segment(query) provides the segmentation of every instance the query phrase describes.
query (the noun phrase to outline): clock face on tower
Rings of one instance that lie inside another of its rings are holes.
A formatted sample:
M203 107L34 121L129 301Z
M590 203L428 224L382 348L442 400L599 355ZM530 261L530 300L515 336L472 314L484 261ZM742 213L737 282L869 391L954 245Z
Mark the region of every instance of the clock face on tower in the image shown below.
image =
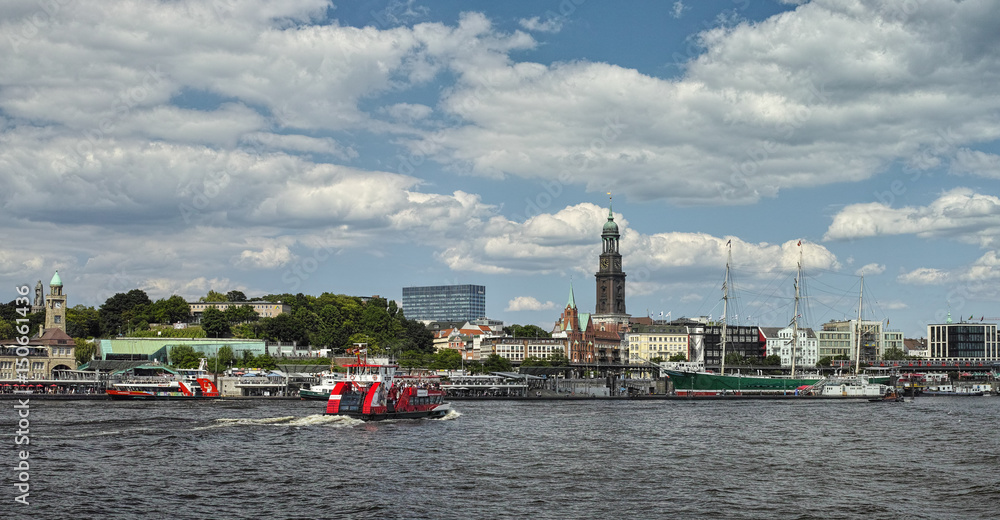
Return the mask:
M55 304L55 308L59 309L60 307L61 309L61 302L56 302Z
M620 269L621 269L621 259L615 259L614 264L615 268Z
M603 268L607 268L609 264L609 262L607 258L602 258L601 261L601 267Z

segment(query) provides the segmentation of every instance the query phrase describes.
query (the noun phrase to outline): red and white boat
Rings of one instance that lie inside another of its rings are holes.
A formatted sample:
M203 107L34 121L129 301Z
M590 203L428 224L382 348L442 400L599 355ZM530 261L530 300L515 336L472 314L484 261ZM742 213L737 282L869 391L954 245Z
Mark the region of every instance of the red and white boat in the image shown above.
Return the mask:
M326 415L342 415L367 421L393 419L434 418L444 417L451 409L450 404L443 401L445 394L438 384L422 378L406 376L396 374L398 365L388 364L370 364L360 361L356 364L344 366L348 371L345 377L335 385L330 394L326 410Z
M209 373L205 369L205 359L202 359L198 369L181 369L175 374L156 376L133 376L129 380L112 384L113 388L107 389L106 393L113 399L184 399L217 398L221 395L213 381L207 377Z

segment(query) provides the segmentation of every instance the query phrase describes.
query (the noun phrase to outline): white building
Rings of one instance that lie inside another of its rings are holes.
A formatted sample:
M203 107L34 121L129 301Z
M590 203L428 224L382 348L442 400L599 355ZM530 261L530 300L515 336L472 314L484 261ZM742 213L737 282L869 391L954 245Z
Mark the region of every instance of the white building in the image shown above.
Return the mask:
M816 367L819 357L819 343L816 333L810 328L798 328L798 343L793 342L793 327L778 328L774 327L761 327L760 329L766 338L766 356L777 355L781 358L781 365L787 367L792 366L792 351L794 346L796 367Z

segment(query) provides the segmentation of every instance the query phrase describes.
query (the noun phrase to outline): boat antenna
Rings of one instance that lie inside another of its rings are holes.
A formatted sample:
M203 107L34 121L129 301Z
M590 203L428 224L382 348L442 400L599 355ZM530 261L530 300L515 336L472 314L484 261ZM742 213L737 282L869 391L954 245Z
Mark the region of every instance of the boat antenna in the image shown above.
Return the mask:
M721 336L721 355L720 374L725 375L726 342L727 332L728 293L730 278L730 267L732 254L731 249L731 238L727 243L728 254L727 258L725 279L723 285L723 306Z

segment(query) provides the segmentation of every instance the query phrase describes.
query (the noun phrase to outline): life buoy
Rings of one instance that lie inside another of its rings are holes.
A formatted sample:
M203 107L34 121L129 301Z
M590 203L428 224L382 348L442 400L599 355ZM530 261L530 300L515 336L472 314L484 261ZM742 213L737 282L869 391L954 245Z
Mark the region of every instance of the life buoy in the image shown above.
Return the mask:
M356 375L351 375L350 378L353 381L355 381L357 377Z

